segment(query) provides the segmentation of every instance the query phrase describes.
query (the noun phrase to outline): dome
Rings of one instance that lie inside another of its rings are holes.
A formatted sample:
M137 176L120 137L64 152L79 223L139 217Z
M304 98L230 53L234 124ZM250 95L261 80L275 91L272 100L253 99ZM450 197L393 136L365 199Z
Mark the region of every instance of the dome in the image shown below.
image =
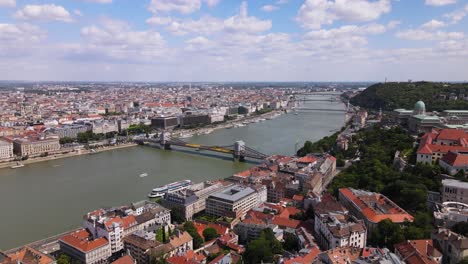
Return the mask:
M423 101L419 100L418 103L417 101L414 107L414 112L412 112L416 115L425 115L426 109L425 110L425 105Z

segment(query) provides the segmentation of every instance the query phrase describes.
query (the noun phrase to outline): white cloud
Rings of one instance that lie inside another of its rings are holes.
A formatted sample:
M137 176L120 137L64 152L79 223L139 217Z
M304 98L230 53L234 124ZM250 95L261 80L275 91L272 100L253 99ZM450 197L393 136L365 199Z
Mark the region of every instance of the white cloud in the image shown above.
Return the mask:
M368 0L306 0L301 6L297 15L296 20L304 27L312 29L319 29L323 25L327 25L332 24L336 21L341 20L348 22L363 22L375 20L384 14L390 12L391 8L391 4L390 0L367 1Z
M77 16L83 16L82 12L80 10L76 9L72 11L74 12L73 13Z
M148 8L151 12L155 13L162 12L172 12L174 11L179 12L183 14L187 14L192 13L199 10L201 7L201 0L151 0L151 1ZM215 2L209 1L213 4Z
M279 7L278 6L270 5L265 5L261 7L261 10L265 12L271 12L279 9Z
M219 32L223 32L231 34L243 33L248 34L254 34L263 32L269 30L272 26L271 20L262 20L248 15L247 5L245 1L240 6L239 14L236 15L223 20L222 19L210 16L204 16L197 20L172 20L165 29L175 35L185 35L191 33L202 35L208 35ZM149 23L153 22L151 17L147 22ZM160 22L157 18L155 22Z
M213 7L219 4L220 0L203 0L209 7Z
M166 25L171 23L172 22L172 18L170 17L166 17L154 16L146 20L146 23L157 26L162 25Z
M10 56L25 55L30 53L33 51L32 46L42 41L46 37L46 33L36 26L28 24L0 24L0 56Z
M323 29L309 32L304 35L306 39L334 39L344 37L353 36L372 35L384 33L386 30L386 26L379 24L369 24L371 25L360 26L352 25L348 25L328 30Z
M53 4L47 4L45 5L27 5L22 9L17 11L14 15L15 18L25 20L49 21L54 21L73 22L70 14L64 7Z
M93 25L82 28L80 33L84 41L82 44L64 47L68 56L74 59L91 58L106 60L141 61L150 61L162 55L167 51L165 41L161 35L157 32L149 30L145 31L137 31L133 30L128 23L118 20L106 19L102 19L99 25Z
M387 28L389 29L393 29L397 27L401 24L401 21L395 20L393 20L387 23Z
M456 0L425 0L425 4L427 5L434 6L442 6L452 4L454 4L458 1Z
M16 5L16 0L0 0L0 7L15 7Z
M439 40L443 41L453 39L463 39L464 37L464 33L462 32L450 32L438 31L436 32L428 31L421 29L411 29L403 31L402 31L395 33L398 38L409 40L424 40L426 41Z
M468 4L461 9L456 10L450 13L444 14L444 17L448 19L449 19L452 24L455 24L462 20L468 13Z
M421 26L422 29L431 30L432 30L444 27L446 26L445 22L437 20L431 19L433 20L431 20L427 22L422 25Z
M96 3L103 4L107 4L112 3L112 0L81 0L79 1L87 2Z

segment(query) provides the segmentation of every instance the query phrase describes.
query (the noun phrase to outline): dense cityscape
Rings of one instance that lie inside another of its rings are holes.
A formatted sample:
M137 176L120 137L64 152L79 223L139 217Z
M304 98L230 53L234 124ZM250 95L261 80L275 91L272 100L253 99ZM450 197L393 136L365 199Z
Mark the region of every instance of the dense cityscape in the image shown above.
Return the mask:
M468 0L0 0L0 264L468 264Z
M133 88L125 87L85 88L64 83L8 88L2 92L2 165L20 171L28 164L79 155L91 155L124 147L146 146L158 151L169 151L188 148L191 156L209 152L233 158L235 162L252 161L248 168L217 179L199 182L187 179L148 189L148 200L130 201L127 205L99 208L84 214L82 227L2 252L1 263L212 263L455 263L463 263L468 253L466 233L468 218L466 171L468 166L466 153L468 134L464 129L468 121L467 111L454 109L437 112L427 111L424 102L418 100L411 110L400 108L389 111L353 106L368 90L355 85L317 84L304 87L230 87L226 85L190 84ZM344 127L317 142L306 141L294 156L277 154L267 155L249 148L242 140L231 146L206 146L189 142L197 134L209 135L212 131L235 129L263 122L273 122L281 115L296 115L301 111L321 111L303 107L307 100L314 102L343 102ZM464 95L451 94L442 97L447 101L465 100ZM404 180L395 180L406 174ZM138 177L148 177L147 172Z

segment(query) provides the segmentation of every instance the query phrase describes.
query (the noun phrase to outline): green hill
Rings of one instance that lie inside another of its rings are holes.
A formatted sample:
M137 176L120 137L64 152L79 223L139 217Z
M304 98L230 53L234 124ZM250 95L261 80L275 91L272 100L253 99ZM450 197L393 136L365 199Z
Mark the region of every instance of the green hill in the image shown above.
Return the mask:
M422 82L402 83L392 82L390 83L378 83L369 87L361 93L350 100L351 104L363 107L369 109L375 109L392 110L398 108L413 109L414 105L418 100L423 100L428 111L438 111L454 109L461 110L468 110L468 83L448 83Z

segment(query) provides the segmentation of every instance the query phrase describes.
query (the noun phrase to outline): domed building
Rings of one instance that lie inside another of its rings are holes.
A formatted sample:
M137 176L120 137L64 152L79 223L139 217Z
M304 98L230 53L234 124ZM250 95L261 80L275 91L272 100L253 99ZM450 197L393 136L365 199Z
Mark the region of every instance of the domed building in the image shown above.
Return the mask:
M420 101L416 102L415 107L414 105L413 115L426 115L426 110L425 105L423 101L419 100Z
M409 130L416 133L425 132L429 131L435 127L440 127L442 123L440 119L437 115L427 115L426 110L425 103L420 100L415 103L413 110L399 109L394 110L396 121L403 125L408 126Z

